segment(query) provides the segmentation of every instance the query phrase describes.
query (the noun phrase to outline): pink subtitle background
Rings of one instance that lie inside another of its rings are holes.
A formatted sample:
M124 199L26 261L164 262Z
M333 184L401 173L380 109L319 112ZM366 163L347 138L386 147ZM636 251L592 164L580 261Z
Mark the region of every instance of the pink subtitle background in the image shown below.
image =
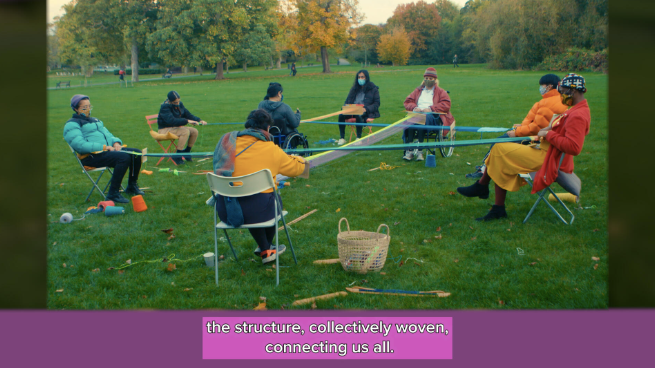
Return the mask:
M203 359L452 359L452 317L283 317L203 317ZM326 340L331 344L347 344L347 354L342 357L337 353L266 353L265 346L270 343L288 343L313 344ZM328 320L339 324L351 324L360 320L363 324L378 325L381 320L385 325L392 325L386 338L382 333L324 333L310 333L309 326L313 324L326 324ZM234 325L244 323L267 324L274 320L276 324L297 323L306 331L304 335L291 333L287 334L275 334L235 333ZM448 330L448 335L441 333L396 333L395 324L443 324L445 330ZM227 323L230 327L230 333L207 333L207 323L212 321L222 325ZM374 344L380 344L384 341L388 341L393 353L374 353ZM352 343L368 344L369 349L368 353L352 353Z

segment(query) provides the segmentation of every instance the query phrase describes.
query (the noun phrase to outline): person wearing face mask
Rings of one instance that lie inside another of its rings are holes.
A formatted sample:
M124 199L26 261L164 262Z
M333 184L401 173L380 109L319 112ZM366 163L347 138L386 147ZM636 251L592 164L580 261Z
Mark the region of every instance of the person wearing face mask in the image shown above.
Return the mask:
M75 113L65 124L63 134L66 141L73 149L84 166L95 167L110 167L114 169L106 199L119 203L129 203L127 199L121 196L119 191L123 178L129 169L128 184L125 193L133 195L144 195L137 184L141 163L141 156L124 152L129 151L141 153L140 149L122 147L122 141L110 133L100 120L91 116L92 107L88 96L78 94L72 97L70 105Z
M380 102L379 87L370 81L370 77L367 70L360 70L356 75L355 81L349 92L344 105L353 104L363 105L365 111L363 115L339 115L338 122L344 123L348 119L355 118L357 123L364 123L369 118L380 118L379 110ZM339 124L340 138L337 145L343 145L345 142L345 132L346 124ZM363 126L356 126L356 134L358 139L361 138Z
M455 120L450 111L451 106L451 102L450 98L445 90L439 87L439 83L436 70L430 66L424 73L424 79L420 86L415 89L405 100L404 106L407 111L424 112L439 112L444 113L438 116L431 114L426 114L426 121L425 125L437 125L437 119L441 119L443 126L450 126ZM426 134L426 129L420 129L406 128L403 134L403 140L406 144L414 142L416 135L420 144L423 142ZM424 159L422 151L414 150L406 150L403 159L410 161L414 156L418 162Z
M167 99L161 104L159 114L157 120L159 134L166 134L170 132L179 137L177 145L178 145L177 153L186 153L190 152L198 137L198 129L186 125L207 125L205 121L194 115L186 108L180 99L180 95L175 91L170 91L167 95ZM182 157L172 157L176 164L184 164ZM193 161L190 155L183 155L184 161ZM180 150L183 146L184 149Z
M497 138L535 136L539 130L546 127L550 122L554 114L561 114L569 108L560 102L560 95L557 89L560 78L554 74L546 74L539 79L539 92L542 97L540 101L536 102L523 120L521 124L514 124L513 129ZM491 145L489 150L482 160L482 165L477 167L475 173L466 174L466 178L473 179L477 179L481 178L485 169L484 163L494 145Z
M274 125L278 127L282 135L288 135L292 132L298 132L297 127L299 126L301 118L301 113L299 109L294 113L289 105L283 102L282 102L284 98L282 84L275 82L271 82L268 87L266 97L265 95L264 100L259 103L258 108L266 110L271 116L274 121Z
M590 123L590 110L584 95L587 90L583 76L570 73L560 83L557 89L560 94L560 100L565 106L573 106L550 124L536 133L541 141L538 147L534 147L509 143L502 143L494 145L489 156L486 161L487 169L480 180L470 186L457 188L458 192L467 197L478 197L484 199L489 197L489 184L492 179L495 183L495 202L488 214L475 220L484 221L508 217L505 208L506 191L518 191L526 182L517 175L526 174L536 171L532 192L534 194L550 185L557 179L558 170L567 173L572 173L574 168L573 157L580 154L584 144L585 136L589 133ZM560 166L560 161L562 153L566 154Z
M295 177L301 175L305 169L306 160L300 157L286 154L283 150L272 142L272 136L268 131L273 123L273 119L265 109L257 109L250 113L245 124L245 130L226 133L218 142L214 152L213 161L213 168L216 175L231 177L243 176L266 169L270 170L274 181L278 173L290 177ZM229 202L237 199L224 197L220 195L216 196L216 210L219 218L224 222L237 225L228 221L237 217L244 224L251 224L269 221L275 217L274 194L273 188L263 192L244 197L239 197L236 204ZM256 255L261 257L263 264L275 261L276 257L285 251L285 245L280 244L278 249L272 244L275 234L275 225L267 228L252 228L248 229L258 246L254 251ZM240 207L242 216L234 209L235 205Z

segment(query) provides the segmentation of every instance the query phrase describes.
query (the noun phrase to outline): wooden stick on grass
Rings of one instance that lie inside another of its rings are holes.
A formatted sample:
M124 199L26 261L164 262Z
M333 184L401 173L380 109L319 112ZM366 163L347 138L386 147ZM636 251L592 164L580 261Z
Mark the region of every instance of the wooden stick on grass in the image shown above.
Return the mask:
M344 291L339 291L341 292L337 292L318 296L299 300L294 301L291 305L296 306L311 303L317 300L321 300L333 298L339 296L346 296L348 293Z
M290 222L286 223L287 226L295 223L305 218L313 213L317 211L317 209L315 209L295 219ZM280 231L284 229L284 227L282 226L277 230Z

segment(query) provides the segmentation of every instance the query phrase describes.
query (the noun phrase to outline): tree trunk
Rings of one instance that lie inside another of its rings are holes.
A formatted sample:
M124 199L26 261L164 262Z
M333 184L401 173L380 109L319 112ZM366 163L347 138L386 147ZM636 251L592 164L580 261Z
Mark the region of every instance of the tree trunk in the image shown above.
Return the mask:
M329 62L329 57L327 48L325 46L321 46L321 59L323 67L323 73L331 73Z
M274 61L272 56L271 55L270 62L270 69L273 69L274 67Z
M217 62L216 69L216 75L215 80L220 80L224 79L223 70L223 62L221 61L219 62Z
M189 68L188 66L184 66L183 71L184 74L188 74L189 72Z
M132 73L131 80L133 83L139 81L139 77L138 72L139 68L138 59L138 44L135 37L132 39L131 54L131 63Z
M244 72L247 72L247 62L243 62L243 68Z
M198 67L199 75L202 76L203 74L203 67L201 66Z
M282 59L281 55L277 57L279 58L278 59L276 65L277 69L281 69L281 65Z

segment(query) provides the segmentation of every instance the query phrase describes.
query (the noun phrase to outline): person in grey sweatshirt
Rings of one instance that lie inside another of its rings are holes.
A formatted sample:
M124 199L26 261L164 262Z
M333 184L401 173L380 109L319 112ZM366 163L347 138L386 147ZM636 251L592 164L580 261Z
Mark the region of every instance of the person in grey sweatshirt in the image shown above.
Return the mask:
M293 132L298 132L297 127L299 126L301 118L301 113L299 109L294 113L289 105L283 102L283 89L280 83L275 82L271 82L267 90L267 93L263 101L259 103L258 108L266 110L270 114L274 121L274 125L278 127L283 135L288 135Z

